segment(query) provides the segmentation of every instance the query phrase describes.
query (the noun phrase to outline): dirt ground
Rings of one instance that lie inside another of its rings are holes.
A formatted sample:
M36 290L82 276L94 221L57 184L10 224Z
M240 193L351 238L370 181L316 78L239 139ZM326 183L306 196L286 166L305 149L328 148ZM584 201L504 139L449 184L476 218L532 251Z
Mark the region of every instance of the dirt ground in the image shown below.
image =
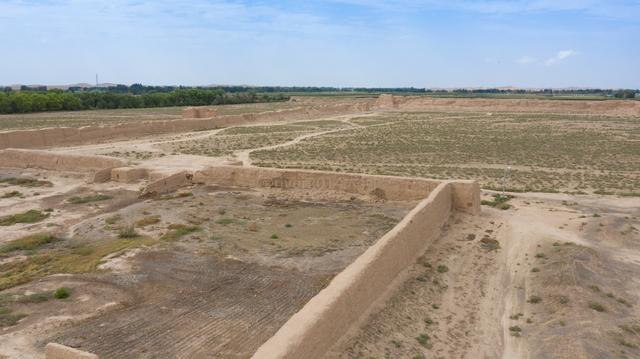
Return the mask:
M89 246L95 253L107 243L117 242L123 228L133 227L139 236L149 239L143 246L115 252L98 261L97 271L69 276L50 276L3 291L7 309L25 316L15 325L2 328L0 336L0 357L40 357L43 346L52 341L83 349L107 358L207 357L232 358L248 357L336 274L397 223L415 203L369 203L350 198L337 202L274 191L250 191L210 186L196 186L177 193L141 201L127 191L101 191L113 197L107 200L81 205L68 203L67 198L88 193L86 187L74 188L64 193L53 193L42 201L54 210L50 222L59 221L65 211L81 212L74 220L58 222L64 238L28 253L23 251L3 259L8 261L0 270L9 275L24 268L10 265L26 260L29 255L54 255L68 247L73 251ZM63 286L69 288L73 294L67 301L49 299L33 302L28 295L44 293Z
M637 199L549 194L517 194L509 203L514 207L507 210L484 207L481 216L455 215L441 237L407 273L408 278L380 310L369 319L360 331L332 351L331 358L640 358L640 281L640 204Z

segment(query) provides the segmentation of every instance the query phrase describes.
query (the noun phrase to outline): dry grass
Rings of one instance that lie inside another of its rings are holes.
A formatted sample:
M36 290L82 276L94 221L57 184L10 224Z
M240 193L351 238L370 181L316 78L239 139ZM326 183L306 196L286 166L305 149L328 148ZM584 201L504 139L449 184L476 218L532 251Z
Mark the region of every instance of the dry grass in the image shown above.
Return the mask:
M22 261L11 262L0 265L0 291L24 283L49 275L59 273L83 273L95 271L104 257L112 253L127 249L155 243L157 241L147 238L139 238L135 239L122 239L106 240L93 244L85 244L73 246L60 247L46 252L33 255Z
M0 226L8 226L20 223L35 223L43 220L49 217L49 213L44 213L38 210L28 210L28 211L11 215L6 216L0 218Z
M553 192L558 191L629 195L640 195L640 118L612 117L581 115L525 114L473 114L399 113L376 117L357 118L352 121L366 127L320 135L293 146L252 153L256 165L272 167L317 169L379 174L444 178L479 179L485 188L499 189L507 166L512 166L507 190Z

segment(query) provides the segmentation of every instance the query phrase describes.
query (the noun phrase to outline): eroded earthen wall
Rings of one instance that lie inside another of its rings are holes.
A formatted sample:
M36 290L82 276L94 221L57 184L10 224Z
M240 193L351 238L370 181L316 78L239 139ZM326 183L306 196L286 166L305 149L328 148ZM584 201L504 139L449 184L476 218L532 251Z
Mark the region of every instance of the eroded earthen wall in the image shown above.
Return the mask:
M0 150L0 167L21 168L35 168L58 171L81 172L96 172L106 169L124 166L124 161L112 157L100 156L79 155L37 150L11 149Z
M202 119L192 118L175 120L133 121L113 126L92 126L76 128L49 128L0 132L0 149L9 148L43 148L57 146L77 145L111 140L135 138L145 136L213 129L253 123L276 122L280 121L313 119L329 115L346 114L368 110L371 106L370 102L305 107L251 114L223 116Z
M196 183L217 184L221 185L260 188L305 189L317 191L336 191L348 193L373 196L392 201L420 200L426 198L431 191L443 181L418 178L341 173L318 171L279 169L229 166L216 166L195 172L193 180ZM476 181L452 181L452 199L455 209L471 213L478 213L480 209L480 188Z
M367 314L377 300L384 298L386 293L393 289L393 282L406 268L414 262L439 235L442 227L449 217L452 209L452 183L444 182L434 189L426 199L422 201L399 223L332 280L330 284L311 300L282 326L277 333L260 347L254 355L254 359L297 358L320 358L351 329L366 318Z
M364 195L370 195L389 200L417 200L425 198L441 181L416 178L407 178L388 176L381 176L354 174L345 174L321 171L291 170L229 166L218 166L199 171L194 174L194 183L212 183L231 186L266 188L295 189L307 189L317 191L336 191Z
M191 172L186 171L182 171L155 181L147 185L142 191L142 196L150 196L158 194L162 194L174 191L181 187L187 186L192 183L193 175Z
M395 109L401 111L429 111L440 112L463 111L486 112L511 112L560 113L597 114L623 116L640 116L640 101L626 100L558 100L536 99L493 99L471 98L439 98L424 96L404 96L380 95L376 106L381 109Z

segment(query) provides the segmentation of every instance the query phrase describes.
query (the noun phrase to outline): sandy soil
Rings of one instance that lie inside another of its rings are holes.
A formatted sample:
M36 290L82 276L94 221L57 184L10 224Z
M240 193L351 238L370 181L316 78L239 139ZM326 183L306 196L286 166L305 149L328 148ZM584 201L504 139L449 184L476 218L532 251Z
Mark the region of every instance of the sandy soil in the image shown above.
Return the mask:
M213 187L193 187L163 198L140 200L136 194L147 181L131 184L114 183L88 184L87 174L2 169L0 177L27 177L51 181L51 186L29 188L0 184L0 194L19 190L23 196L0 198L0 216L33 209L53 209L49 218L34 224L20 224L1 229L0 244L31 233L53 232L69 240L96 243L117 238L120 230L131 225L141 234L157 239L170 232L172 224L198 227L180 239L108 255L96 274L51 276L1 292L5 295L23 295L66 286L74 291L68 300L12 304L12 311L28 315L13 326L0 328L0 358L41 358L45 342L55 341L89 350L105 357L131 358L172 357L247 357L338 272L397 222L411 207L413 203L375 203L365 198L344 198L322 193L311 199L304 193L243 190ZM433 246L405 273L406 279L360 328L331 351L330 358L640 358L640 198L587 195L517 193L507 211L484 206L481 216L455 215ZM57 149L65 152L113 155L152 170L152 177L233 161L252 166L251 155L254 151L292 146L316 136L368 126L385 126L384 114L330 117L325 120L342 120L347 127L309 130L279 144L240 150L218 157L179 154L166 150L174 144L213 138L223 129ZM108 193L110 200L78 205L67 203L70 196ZM12 257L1 256L0 264L24 260L32 253L20 253ZM486 106L472 101L460 108L446 107L448 112ZM149 224L137 225L150 217L158 217ZM607 106L600 111L618 113ZM588 111L582 104L573 109Z
M509 202L515 207L505 211L486 207L481 216L456 215L442 236L407 273L408 278L401 287L367 323L352 337L333 350L331 357L342 358L606 358L640 358L640 302L640 283L637 279L640 274L640 203L639 199L589 196L519 194ZM500 247L493 249L481 242L485 238L498 241Z
M106 358L206 357L247 358L294 313L327 284L330 279L397 223L415 203L369 203L348 198L340 202L318 200L310 201L277 191L256 192L197 185L177 195L118 205L115 196L110 205L103 204L101 210L90 210L78 221L66 227L68 239L60 242L98 244L108 238L117 239L120 228L134 225L139 233L152 238L161 238L176 225L193 226L195 230L177 239L160 241L154 246L109 255L99 268L108 272L69 276L60 281L55 276L11 289L9 293L39 292L66 285L74 295L67 301L49 301L9 306L13 312L28 315L17 325L3 328L0 337L0 356L16 357L16 351L24 350L24 357L41 357L43 345L52 341L84 349ZM46 199L58 212L71 205L52 196ZM136 225L139 221L152 216L158 219L147 225Z

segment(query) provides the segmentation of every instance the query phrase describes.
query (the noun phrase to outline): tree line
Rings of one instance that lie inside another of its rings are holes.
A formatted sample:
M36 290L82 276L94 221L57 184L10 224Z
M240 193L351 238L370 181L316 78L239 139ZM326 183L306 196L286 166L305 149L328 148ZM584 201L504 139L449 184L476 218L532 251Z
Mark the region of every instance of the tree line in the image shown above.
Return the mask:
M286 101L290 97L282 94L259 94L254 92L234 93L228 93L219 89L205 89L189 88L187 89L178 89L168 92L153 92L140 94L101 92L74 92L58 90L36 91L6 91L0 92L0 113L5 114L56 111L69 111L99 109L117 109L159 107L215 105Z
M405 94L465 95L480 94L507 94L552 95L593 95L623 98L633 98L640 90L634 89L604 89L598 88L576 89L554 89L550 88L536 89L506 88L469 88L439 89L408 87L329 87L307 86L256 86L236 85L187 87L183 86L153 86L137 83L130 85L118 84L118 85L94 87L70 86L63 92L80 93L106 93L139 95L161 93L171 93L176 91L189 90L221 91L227 93L270 93L274 94L283 93L362 93L377 94L382 93ZM31 86L21 85L19 92L48 92L47 86ZM12 92L12 87L4 87L3 92Z

